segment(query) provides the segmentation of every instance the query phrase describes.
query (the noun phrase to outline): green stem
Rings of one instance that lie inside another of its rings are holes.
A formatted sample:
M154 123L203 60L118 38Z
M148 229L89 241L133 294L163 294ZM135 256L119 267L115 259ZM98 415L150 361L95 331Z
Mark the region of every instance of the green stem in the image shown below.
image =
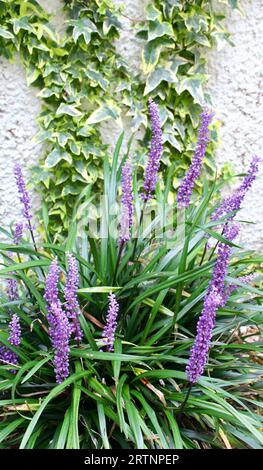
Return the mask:
M125 242L123 241L122 241L119 247L118 257L116 262L114 274L113 278L113 282L112 283L114 287L114 285L116 280L118 268L120 263L121 257Z
M178 417L181 416L184 410L190 395L193 385L194 384L189 384L189 386L185 397L178 411Z
M142 208L139 221L137 232L134 245L133 251L132 255L131 260L134 260L136 250L139 236L140 230L141 225L143 220L143 215L145 210L146 204L146 202L144 202L143 208Z
M204 260L207 250L207 242L206 242L203 252L199 265L200 266L201 266Z

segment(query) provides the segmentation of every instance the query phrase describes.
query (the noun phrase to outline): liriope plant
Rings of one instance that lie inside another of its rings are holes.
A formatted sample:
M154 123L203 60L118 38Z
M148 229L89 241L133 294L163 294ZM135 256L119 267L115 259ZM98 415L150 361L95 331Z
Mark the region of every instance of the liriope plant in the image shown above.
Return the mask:
M82 192L75 207L67 239L62 245L54 243L49 229L48 212L43 204L43 218L46 229L45 241L36 236L36 222L33 218L29 194L20 167L14 167L23 219L9 229L0 228L8 241L0 245L2 259L0 272L1 280L0 380L1 396L0 442L3 448L136 448L140 449L197 448L261 448L263 443L260 392L262 381L260 329L262 324L262 291L260 284L262 257L241 246L236 242L239 230L238 211L258 172L259 158L254 156L242 181L230 195L221 199L222 185L220 181L207 185L203 174L203 192L199 199L192 193L197 180L201 177L202 165L209 139L209 130L212 114L206 107L201 114L198 138L190 166L178 190L176 207L169 203L170 183L169 173L163 191L158 181L161 155L163 149L161 124L157 104L151 99L149 105L152 135L142 186L137 185L136 163L128 151L120 158L123 134L118 139L113 157L104 157L104 194L99 202L88 189Z

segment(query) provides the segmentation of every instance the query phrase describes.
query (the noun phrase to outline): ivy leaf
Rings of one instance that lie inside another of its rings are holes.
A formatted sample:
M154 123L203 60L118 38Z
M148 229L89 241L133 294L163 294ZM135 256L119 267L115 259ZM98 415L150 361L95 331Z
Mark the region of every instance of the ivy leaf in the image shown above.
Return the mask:
M177 83L178 81L175 74L170 70L167 70L163 68L160 67L156 69L148 76L144 92L144 96L148 94L153 90L163 81L165 81L169 83Z
M197 34L194 32L187 32L187 34L185 36L185 46L187 46L187 47L195 44L197 45L199 44L206 47L211 47L211 42L205 34L199 33L201 34Z
M184 19L185 25L189 32L190 31L195 31L193 32L198 33L202 30L207 32L208 30L207 14L202 10L199 8L198 12L194 7L190 12L185 13L181 13L180 16Z
M221 3L228 4L232 9L237 10L241 12L242 12L242 10L239 0L219 0L220 2Z
M46 24L42 23L38 23L40 24L37 24L37 39L40 40L44 34L45 32L47 35L52 41L56 42L58 41L57 38L56 33L53 29L51 25Z
M161 4L163 8L165 17L172 19L174 14L174 10L177 9L179 9L179 11L183 9L184 5L183 5L181 0L165 0L161 2Z
M87 18L80 18L82 19L75 20L71 20L68 22L72 27L73 25L73 38L75 43L77 42L80 36L83 36L84 40L86 44L89 44L91 37L91 33L96 32L98 32L96 25L90 20Z
M30 14L34 13L38 15L41 18L48 20L48 15L41 5L39 5L37 1L32 0L26 1L24 1L20 2L20 15L23 16L28 12Z
M83 115L83 113L82 113L72 105L64 104L66 103L61 103L56 112L56 115L62 115L64 114L69 115L73 117L79 117Z
M147 127L147 116L141 110L137 109L136 109L134 113L133 118L131 124L131 131L134 133L138 130L141 125L143 125L146 129Z
M106 36L113 27L116 31L117 31L122 28L122 24L119 21L117 17L111 14L109 10L106 13L107 16L104 22L103 23L103 34Z
M175 138L174 131L173 127L170 124L165 127L165 131L163 133L163 142L169 142L172 147L176 149L180 152L182 151L182 147L179 141Z
M118 108L113 102L109 104L103 104L96 110L90 115L86 122L87 125L98 123L109 119L113 119L117 121L119 119L120 115L120 108Z
M74 186L71 184L67 185L64 185L61 195L62 197L66 196L70 194L75 195L79 194L79 190L78 186Z
M204 95L202 87L203 82L205 81L205 77L202 75L193 75L195 76L185 78L180 82L178 88L177 86L177 91L180 95L183 91L187 90L194 99L194 102L200 104L201 106L204 102Z
M27 72L26 77L27 84L28 86L30 85L39 77L41 73L38 69L34 67L30 67Z
M150 21L150 23L148 35L148 40L151 41L157 38L163 37L165 35L172 37L175 37L172 25L168 22Z
M86 70L85 73L92 82L90 85L92 86L96 86L98 84L103 90L107 90L106 89L109 84L109 82L100 72L90 69L91 70Z
M67 142L71 136L71 134L66 132L58 132L57 134L57 138L58 142L61 147L66 147L64 146L68 143Z
M161 14L160 10L159 10L154 6L151 3L147 6L146 11L147 15L147 19L151 21L154 21L158 19L160 20L161 18Z
M76 155L80 155L81 150L80 145L80 143L78 143L74 140L70 141L69 145L71 152L75 154Z
M64 151L60 148L55 148L47 157L45 161L45 167L47 168L51 168L57 165L60 161L64 160L68 162L70 164L72 164L72 159L71 155Z
M215 41L217 46L217 48L219 51L223 49L227 42L228 43L232 46L234 46L234 44L232 40L231 41L231 37L230 33L221 31L223 32L215 32L211 34L211 35Z
M12 19L10 21L13 25L14 33L17 34L18 34L20 30L25 30L30 32L35 33L35 31L33 27L29 22L30 18L29 16L23 16L23 17Z
M174 48L174 41L170 39L168 39L156 38L156 39L147 43L144 48L142 53L143 67L144 71L146 74L153 70L156 65L158 62L162 48L166 47L169 48L169 47Z
M13 39L14 37L14 36L11 32L4 28L0 27L0 36L6 39Z

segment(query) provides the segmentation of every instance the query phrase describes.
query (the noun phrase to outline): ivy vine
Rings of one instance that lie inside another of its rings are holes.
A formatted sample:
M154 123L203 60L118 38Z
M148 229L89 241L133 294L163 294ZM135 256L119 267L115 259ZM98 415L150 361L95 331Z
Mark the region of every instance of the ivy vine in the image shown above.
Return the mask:
M214 11L212 2L205 0L154 0L148 4L146 21L139 25L137 34L144 42L140 75L135 75L116 51L115 42L122 27L122 10L109 0L75 0L65 1L65 9L67 16L66 30L63 36L58 36L47 13L36 0L0 0L0 53L10 60L17 51L26 71L27 83L38 87L42 105L41 113L38 117L39 131L35 139L45 147L39 163L33 170L34 184L39 187L49 211L51 232L63 235L68 229L75 202L87 185L100 189L102 182L102 163L107 148L102 142L98 123L111 119L121 122L123 115L131 116L131 132L136 132L141 125L147 129L147 100L150 95L156 98L160 107L164 132L165 150L162 162L163 172L174 163L172 178L174 189L178 184L178 178L182 176L189 162L195 138L198 115L203 101L210 102L210 98L204 91L207 79L206 68L206 50L230 40L230 36L223 26L224 15ZM221 0L233 8L239 9L237 0ZM212 175L213 169L211 159L207 158L206 163ZM212 149L217 140L216 126L213 132Z

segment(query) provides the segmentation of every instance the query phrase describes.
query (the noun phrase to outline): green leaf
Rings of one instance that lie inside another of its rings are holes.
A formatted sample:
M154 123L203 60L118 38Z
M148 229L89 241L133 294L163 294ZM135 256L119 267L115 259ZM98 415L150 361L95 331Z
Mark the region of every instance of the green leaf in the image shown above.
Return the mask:
M113 119L117 121L119 121L120 113L120 109L117 105L112 102L112 103L107 104L105 103L103 104L96 110L90 115L86 122L87 125L98 123L106 120Z
M25 419L23 418L19 418L12 421L8 424L6 425L4 429L0 431L0 443L4 440L23 423L25 422Z
M79 117L83 115L75 106L66 104L65 103L61 103L56 112L56 115L63 115L63 114L75 117Z
M91 84L89 85L93 86L98 84L104 91L106 90L109 84L109 81L104 77L102 73L99 72L92 69L88 69L85 73L91 81Z
M74 382L70 414L70 420L68 432L68 436L66 448L69 449L80 449L80 443L78 427L79 419L79 407L81 395L81 386L82 382L81 378ZM81 372L81 365L78 361L75 364L75 370L76 374Z
M81 18L77 20L71 20L68 22L72 27L73 25L73 38L76 44L80 36L84 36L83 37L86 44L89 44L91 37L91 33L96 32L98 32L96 25L90 20L87 18Z
M165 35L169 36L174 38L174 33L173 28L171 24L167 22L151 21L149 27L148 37L148 41L151 41L157 38L163 37Z
M72 162L72 158L71 155L62 149L60 148L55 148L47 157L45 161L45 167L48 168L52 168L57 165L57 164L63 160L67 161L71 166Z
M163 81L165 81L169 83L177 83L178 81L177 77L176 77L175 73L170 70L159 67L158 67L148 76L144 92L144 96L148 94L153 90Z
M4 28L0 27L0 36L6 39L13 39L14 37L14 36L11 32Z
M34 67L27 69L26 78L27 83L28 87L30 85L41 75L41 71L36 68L32 68Z
M187 90L193 98L195 103L197 103L201 105L204 103L204 94L202 86L206 78L202 75L193 75L195 76L183 78L179 83L177 87L177 91L180 95L183 91Z
M156 8L151 2L147 7L146 9L147 19L151 21L160 20L161 20L161 11Z
M22 16L24 17L17 18L13 18L9 21L13 24L14 33L17 34L21 31L19 30L25 30L31 33L35 33L35 31L33 27L29 22L30 18L31 20L30 16Z
M78 292L81 293L108 293L120 290L121 288L122 287L104 286L98 286L94 287L91 287L78 289Z
M105 449L110 449L110 446L107 433L107 428L105 414L104 408L103 404L101 404L97 402L97 404L99 423L100 435L102 439L103 445Z
M143 69L146 74L152 71L158 62L162 50L166 45L169 49L169 47L174 48L174 41L167 39L160 38L156 38L156 39L147 43L144 48L142 52Z
M44 398L38 410L34 415L23 437L23 438L19 448L24 449L41 415L48 404L52 400L64 390L65 390L67 386L81 379L81 378L89 375L91 371L86 371L74 374L73 374L62 383L53 388L49 394Z

